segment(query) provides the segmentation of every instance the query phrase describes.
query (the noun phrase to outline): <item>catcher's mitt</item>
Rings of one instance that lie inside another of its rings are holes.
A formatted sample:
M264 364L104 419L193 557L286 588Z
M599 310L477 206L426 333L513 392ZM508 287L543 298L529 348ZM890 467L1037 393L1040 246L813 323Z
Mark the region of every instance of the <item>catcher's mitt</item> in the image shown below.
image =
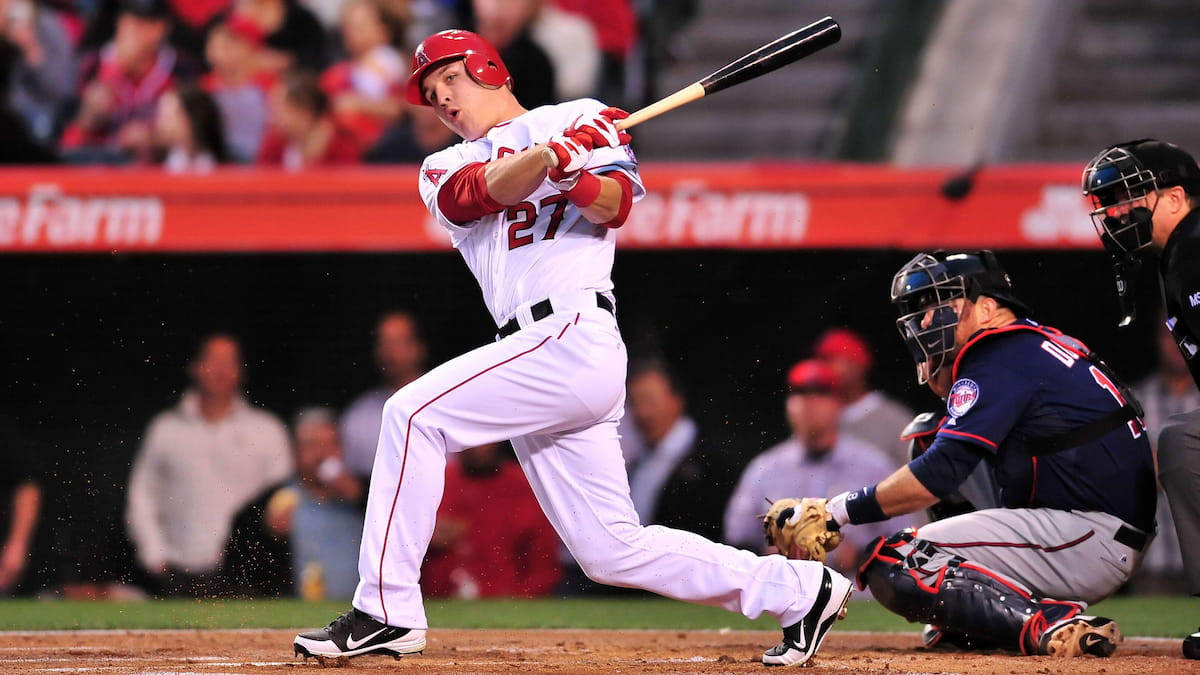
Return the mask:
M768 544L774 546L789 559L810 560L824 563L827 552L836 548L843 539L841 532L827 529L831 518L826 509L826 498L808 498L800 499L790 498L775 501L763 519L764 534Z

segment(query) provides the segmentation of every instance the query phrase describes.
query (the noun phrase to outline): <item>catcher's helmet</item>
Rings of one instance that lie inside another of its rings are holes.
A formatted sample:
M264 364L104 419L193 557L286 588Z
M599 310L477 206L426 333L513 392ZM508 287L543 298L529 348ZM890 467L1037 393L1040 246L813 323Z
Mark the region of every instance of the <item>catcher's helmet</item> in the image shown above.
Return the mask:
M1152 212L1145 206L1130 206L1156 190L1179 185L1191 195L1200 189L1200 169L1191 155L1174 144L1152 139L1141 139L1108 147L1089 162L1083 173L1082 184L1083 193L1091 199L1094 209L1091 213L1094 225L1106 249L1116 257L1128 256L1152 243Z
M410 76L407 83L406 98L410 103L420 105L431 105L422 94L421 80L428 69L443 62L460 58L464 60L466 71L480 85L490 88L497 88L506 84L511 86L512 78L496 49L481 36L465 30L445 30L429 36L414 51Z
M941 369L956 351L955 329L961 317L951 301L960 297L975 302L982 294L993 298L1019 316L1027 316L1030 312L1028 306L1013 295L1011 280L990 250L973 252L956 252L938 251L918 254L898 271L892 280L891 299L900 312L897 327L916 364L927 364L927 370L918 372L919 382L924 383Z

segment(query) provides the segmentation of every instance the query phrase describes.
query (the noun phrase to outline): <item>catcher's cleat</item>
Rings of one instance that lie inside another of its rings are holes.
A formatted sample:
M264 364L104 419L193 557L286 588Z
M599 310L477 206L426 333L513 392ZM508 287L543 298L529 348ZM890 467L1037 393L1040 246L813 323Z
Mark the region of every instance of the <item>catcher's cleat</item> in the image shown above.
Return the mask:
M1200 659L1200 629L1198 631L1188 636L1183 640L1182 647L1183 656L1188 659Z
M1053 624L1044 630L1038 640L1036 654L1062 658L1070 658L1089 654L1101 657L1107 657L1113 654L1122 638L1118 625L1115 621L1107 618L1082 615L1077 615Z
M322 665L326 665L326 660L370 654L381 654L397 656L422 652L426 645L425 630L394 627L379 622L356 608L352 608L322 629L298 634L294 640L295 655L317 657Z
M853 590L853 584L843 576L825 567L821 588L811 609L800 621L784 628L782 643L765 651L762 660L766 666L792 665L803 666L815 655L835 621L845 616L846 605Z

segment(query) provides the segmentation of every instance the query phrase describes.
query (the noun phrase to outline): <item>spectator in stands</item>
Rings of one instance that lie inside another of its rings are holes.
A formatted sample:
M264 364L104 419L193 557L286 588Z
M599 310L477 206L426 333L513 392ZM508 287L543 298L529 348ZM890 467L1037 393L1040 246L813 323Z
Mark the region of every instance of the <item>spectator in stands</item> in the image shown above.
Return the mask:
M555 73L555 91L562 100L572 100L580 98L597 97L600 80L602 58L595 31L591 23L581 15L562 10L550 0L527 0L533 5L534 19L531 26L531 37L545 52L550 59Z
M556 80L554 68L547 54L531 37L531 29L537 6L535 0L473 0L472 5L476 31L496 48L513 79L512 91L523 106L528 109L559 102L560 98L553 87Z
M169 43L176 49L181 65L181 72L190 77L195 77L204 71L204 61L207 38L210 31L232 7L234 0L167 0L173 15L172 27L168 37Z
M720 540L724 510L741 467L730 455L704 439L693 419L686 414L686 402L681 384L663 361L655 359L630 363L627 390L627 410L645 446L645 452L629 471L630 493L642 524L655 524L695 532L713 540Z
M267 126L268 114L268 94L276 78L273 74L256 70L256 55L263 45L264 36L258 26L244 16L235 13L213 27L209 34L205 54L211 70L201 81L203 87L213 95L220 110L230 156L237 161L247 163L253 161L258 155Z
M6 56L0 58L0 63L7 81L6 96L9 106L25 120L36 142L47 148L56 147L68 106L73 100L78 78L78 70L72 41L64 16L43 2L32 0L0 0L0 35L6 46Z
M159 97L172 86L176 59L175 51L165 41L170 25L169 12L163 0L123 0L116 24L114 39L101 50L95 75L84 87L78 113L64 133L62 144L67 160L82 163L100 163L148 162L152 160L153 141L152 128Z
M561 573L558 557L558 538L539 506L520 467L506 455L498 443L465 450L453 456L447 464L445 488L428 553L421 572L421 588L425 597L535 597L550 594Z
M204 338L187 368L191 384L179 404L157 415L150 423L134 461L128 489L126 519L138 562L150 578L154 591L165 596L222 593L220 577L224 551L235 515L267 489L291 475L292 463L285 426L273 415L250 404L242 392L243 361L239 343L233 336L218 333Z
M11 78L14 72L8 65L18 63L21 57L17 46L0 38L0 165L42 164L55 162L57 158L52 151L36 139L25 117L12 107L8 94L11 89Z
M631 109L651 100L648 92L653 91L652 72L644 73L644 92L638 92L642 100L633 99L627 94L628 64L632 52L639 39L639 18L635 12L633 0L610 0L606 2L596 2L592 0L550 0L558 7L568 12L582 16L593 25L602 59L599 91L596 98L614 105ZM658 25L671 19L664 16L678 14L670 9L679 4L694 4L696 0L655 0L638 4L646 7L647 18L664 17L652 25Z
M726 509L724 521L725 542L729 544L760 551L765 549L761 520L767 504L788 494L814 495L833 494L864 484L872 484L891 474L895 465L881 450L860 439L839 432L838 421L843 408L838 393L841 389L836 371L821 360L809 359L798 363L790 370L787 379L786 416L793 435L768 449L751 461L742 474ZM830 554L828 564L845 574L855 574L861 550L871 539L895 532L897 525L870 525L865 533L851 527L845 532L846 542Z
M911 410L879 391L871 389L868 379L873 359L871 347L860 334L847 328L835 328L826 331L818 339L813 349L813 355L827 363L837 374L841 384L839 393L843 406L841 428L843 432L857 437L884 451L893 460L893 468L905 465L910 460L908 444L900 440L901 433L915 415Z
M1195 386L1186 362L1166 325L1165 317L1160 314L1156 322L1157 366L1155 371L1132 388L1142 405L1146 427L1152 431L1151 439L1157 453L1157 432L1170 417L1200 408L1200 391ZM1158 533L1145 552L1141 567L1131 581L1132 588L1141 592L1164 593L1186 592L1186 584L1178 535L1170 511L1165 493L1159 490L1156 518Z
M358 582L358 550L363 526L365 491L363 479L351 473L345 465L334 412L326 408L314 407L301 410L296 416L293 426L297 481L271 498L266 517L273 532L288 535L296 588L305 599L316 600L328 598L351 599Z
M366 151L376 143L386 127L400 119L407 107L402 93L408 74L408 64L399 51L407 26L406 6L390 0L352 0L344 6L341 27L342 43L350 58L325 70L321 77L321 87L329 97L335 116L342 125L354 133L362 150Z
M346 463L351 472L362 477L370 477L381 427L384 403L398 390L424 373L427 350L417 319L410 313L402 311L390 311L379 317L374 330L374 359L382 378L381 384L357 397L344 412L340 425Z
M354 134L340 124L332 114L328 97L321 89L315 76L304 71L288 72L272 88L269 98L269 127L258 157L258 164L280 166L289 170L297 170L310 167L352 164L360 162L361 152Z
M211 95L196 85L182 85L167 91L160 97L155 125L155 141L163 155L162 165L170 173L196 172L201 173L210 171L219 164L228 163L228 157L222 119L216 103Z
M7 421L0 422L0 461L3 461L4 471L0 473L0 595L10 594L19 588L26 575L33 554L35 535L40 518L42 499L41 479L35 467L37 452L13 424Z
M460 137L438 119L432 107L425 106L409 106L407 111L398 122L387 127L380 138L364 156L366 162L379 164L396 163L421 163L424 158L435 152L460 141Z
M405 44L417 44L426 37L442 30L450 29L463 24L457 18L457 13L453 3L446 0L409 0L410 14L410 22Z
M350 0L299 0L299 4L313 15L317 20L328 36L335 36L339 33L341 21L345 7Z
M259 69L278 74L291 70L304 70L319 72L328 66L326 37L321 25L312 13L296 0L236 0L235 12L246 17L258 26L264 36L264 48L256 55Z

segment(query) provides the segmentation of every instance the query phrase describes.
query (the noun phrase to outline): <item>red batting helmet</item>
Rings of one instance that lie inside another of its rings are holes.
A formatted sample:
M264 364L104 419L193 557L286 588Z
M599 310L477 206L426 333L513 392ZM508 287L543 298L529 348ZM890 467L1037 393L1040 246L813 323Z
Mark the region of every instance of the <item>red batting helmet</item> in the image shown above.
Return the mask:
M497 50L481 36L465 30L446 30L434 34L424 40L414 52L410 77L407 84L406 97L411 104L430 105L422 93L421 81L426 71L432 66L451 59L463 58L466 70L477 83L490 88L497 88L513 81Z

